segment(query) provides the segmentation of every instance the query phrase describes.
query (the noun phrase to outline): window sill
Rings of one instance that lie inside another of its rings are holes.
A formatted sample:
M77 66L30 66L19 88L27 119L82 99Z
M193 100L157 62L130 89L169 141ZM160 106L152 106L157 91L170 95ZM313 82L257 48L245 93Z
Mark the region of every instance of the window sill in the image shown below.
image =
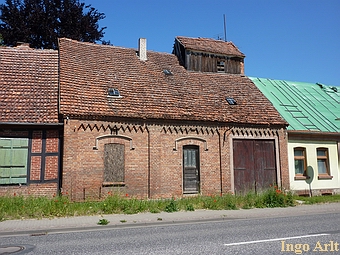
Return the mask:
M125 182L103 182L102 185L104 187L123 187L125 186Z
M319 175L318 178L318 180L331 179L333 179L333 176L327 175Z
M28 186L28 184L26 183L2 183L1 182L0 187L6 187L8 186L15 187Z
M310 179L310 176L308 176L298 175L294 177L294 180L305 180Z

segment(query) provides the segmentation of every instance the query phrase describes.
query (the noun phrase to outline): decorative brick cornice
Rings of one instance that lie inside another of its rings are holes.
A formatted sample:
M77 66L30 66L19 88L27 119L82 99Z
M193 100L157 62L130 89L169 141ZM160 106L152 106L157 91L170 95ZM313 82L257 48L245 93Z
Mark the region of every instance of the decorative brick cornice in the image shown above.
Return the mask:
M147 131L147 127L143 125L126 124L116 123L103 124L91 123L81 123L76 129L77 131L81 130L86 131L86 130L95 131L102 131L107 132L105 131L110 130L112 134L116 134L120 131L127 132L136 132L134 133L140 132L144 133L143 132Z
M248 137L255 138L253 137L264 138L269 138L278 137L278 130L274 129L264 128L232 128L231 130L231 134L235 137Z
M200 135L198 134L205 135L203 134L209 135L213 135L218 133L218 129L217 127L213 127L195 126L165 126L162 128L162 132L167 133L174 134L172 133L179 134L187 135L191 134L193 135L195 134Z

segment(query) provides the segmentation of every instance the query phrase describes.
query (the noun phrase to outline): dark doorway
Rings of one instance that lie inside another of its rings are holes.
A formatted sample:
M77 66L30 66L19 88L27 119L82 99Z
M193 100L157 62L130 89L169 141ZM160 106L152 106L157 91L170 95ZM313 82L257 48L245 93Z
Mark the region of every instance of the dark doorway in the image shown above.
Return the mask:
M234 175L234 187L235 193L244 193L250 191L258 191L269 188L271 184L275 184L277 181L276 170L275 144L275 140L262 140L240 139L233 139L233 153Z
M184 146L183 149L183 192L186 193L199 193L200 172L199 169L199 147L197 146L193 146L189 145L191 146Z

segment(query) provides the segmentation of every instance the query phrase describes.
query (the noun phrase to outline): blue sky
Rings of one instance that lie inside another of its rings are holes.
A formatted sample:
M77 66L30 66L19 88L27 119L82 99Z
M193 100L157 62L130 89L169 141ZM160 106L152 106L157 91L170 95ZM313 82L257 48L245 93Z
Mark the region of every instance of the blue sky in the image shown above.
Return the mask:
M249 76L307 82L318 82L330 85L340 86L340 0L194 0L175 0L171 1L153 0L87 0L84 2L90 4L101 12L105 13L106 17L99 25L107 27L104 39L117 46L136 48L139 36L147 38L147 47L151 50L171 53L175 36L181 36L215 38L224 37L224 28L223 15L226 15L227 31L227 40L234 42L246 56L245 61L245 73Z
M246 55L245 62L245 74L249 76L305 82L318 82L323 84L340 86L340 0L175 0L171 1L151 0L83 0L86 4L90 4L100 12L105 13L106 18L99 23L101 27L106 26L104 39L115 45L130 48L137 48L138 38L143 37L147 39L147 48L154 51L171 53L175 37L180 36L214 38L224 38L224 28L223 15L226 15L227 31L227 40L233 42ZM5 0L0 0L1 4Z

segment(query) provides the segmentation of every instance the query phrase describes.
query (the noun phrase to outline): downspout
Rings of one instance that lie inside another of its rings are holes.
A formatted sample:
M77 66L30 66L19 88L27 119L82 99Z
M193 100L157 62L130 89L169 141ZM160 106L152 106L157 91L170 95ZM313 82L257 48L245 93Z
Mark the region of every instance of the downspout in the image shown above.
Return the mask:
M148 183L147 185L148 199L152 198L151 197L151 157L150 153L151 155L150 140L150 132L148 128L146 126L146 129L148 133Z
M63 146L64 148L63 137L64 129L58 131L59 140L58 157L59 157L58 162L58 181L58 185L57 190L58 188L58 193L60 194L62 193L63 181Z
M62 194L63 182L63 169L64 141L64 129L65 131L64 124L64 118L62 118L60 113L61 109L60 104L61 99L60 78L60 42L58 38L58 107L58 117L59 121L63 126L62 130L58 130L58 139L59 137L58 146L58 177L57 192L59 195Z
M223 177L222 172L222 153L221 149L222 151L221 140L221 136L219 132L217 131L218 136L219 140L219 157L220 173L220 193L221 197L223 193L223 188L222 184L223 186L222 175Z
M61 91L60 86L60 42L58 38L58 108L59 122L61 118L63 122L64 121L61 117L60 119L60 109L61 111L60 103L61 99L60 101L61 96L60 89Z

